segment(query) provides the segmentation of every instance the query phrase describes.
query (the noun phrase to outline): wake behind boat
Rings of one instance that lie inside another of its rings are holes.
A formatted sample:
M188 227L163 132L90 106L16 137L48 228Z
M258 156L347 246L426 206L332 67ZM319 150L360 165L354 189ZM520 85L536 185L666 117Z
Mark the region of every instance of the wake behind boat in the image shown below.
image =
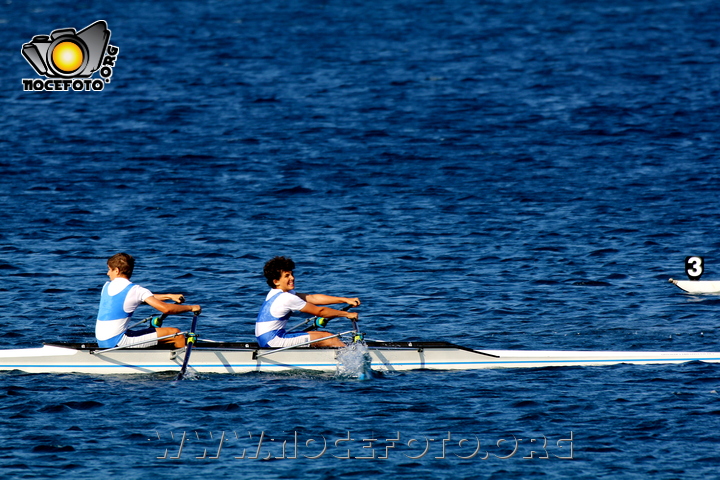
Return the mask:
M392 342L366 341L371 369L380 372L390 372L422 369L437 370L456 370L580 366L595 366L621 364L676 364L697 361L720 364L720 352L652 352L630 351L570 351L476 350L445 342ZM104 351L91 343L55 343L36 348L0 350L0 370L18 370L31 373L135 374L162 372L180 372L185 358L186 348L177 349L167 345L138 349L113 349ZM198 373L239 374L253 372L281 372L294 371L337 372L339 367L338 357L342 349L334 348L297 348L283 349L261 348L255 343L233 342L211 342L198 340L192 349L191 369Z

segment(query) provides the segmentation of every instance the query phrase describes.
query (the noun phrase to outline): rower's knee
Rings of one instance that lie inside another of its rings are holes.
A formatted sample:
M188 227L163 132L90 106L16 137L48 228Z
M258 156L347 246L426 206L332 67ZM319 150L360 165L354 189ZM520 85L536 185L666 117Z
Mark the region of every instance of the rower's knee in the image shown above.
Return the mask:
M345 347L345 344L337 337L327 338L327 339L318 341L309 345L312 347L339 347L337 348ZM309 332L311 340L316 340L332 336L331 332L317 331Z
M178 335L181 331L177 328L173 327L162 327L160 328L156 328L156 330L158 337L161 337L170 335L177 335L177 336L163 339L158 341L160 343L171 343L176 348L180 348L184 347L186 343L184 335Z

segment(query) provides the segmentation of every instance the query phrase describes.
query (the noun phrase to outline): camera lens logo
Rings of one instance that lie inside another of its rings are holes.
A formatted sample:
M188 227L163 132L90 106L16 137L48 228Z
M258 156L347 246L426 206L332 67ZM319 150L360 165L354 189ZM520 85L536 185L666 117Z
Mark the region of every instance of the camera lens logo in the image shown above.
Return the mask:
M109 45L110 31L105 21L99 20L79 32L72 28L55 29L50 35L38 35L22 46L22 54L35 71L48 79L44 81L36 79L23 79L24 91L71 90L98 91L104 89L104 84L109 83L120 48ZM92 75L99 70L102 79L91 79Z
M70 41L63 41L55 46L52 52L52 63L58 70L61 74L74 74L87 64L87 57L81 46L74 42Z

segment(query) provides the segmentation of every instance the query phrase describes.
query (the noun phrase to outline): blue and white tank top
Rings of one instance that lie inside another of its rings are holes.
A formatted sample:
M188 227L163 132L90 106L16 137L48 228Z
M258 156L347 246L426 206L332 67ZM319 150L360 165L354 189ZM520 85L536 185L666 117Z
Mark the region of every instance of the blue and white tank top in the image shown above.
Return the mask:
M285 333L285 327L291 315L305 307L306 302L293 293L295 291L285 292L279 289L273 289L268 294L258 314L255 329L255 333L258 343L262 347L269 347L268 342L278 336L282 337Z
M114 347L126 332L130 320L137 307L147 298L153 295L150 291L138 285L133 284L126 278L117 278L111 282L107 282L102 289L101 298L98 313L95 332L99 347L104 348Z

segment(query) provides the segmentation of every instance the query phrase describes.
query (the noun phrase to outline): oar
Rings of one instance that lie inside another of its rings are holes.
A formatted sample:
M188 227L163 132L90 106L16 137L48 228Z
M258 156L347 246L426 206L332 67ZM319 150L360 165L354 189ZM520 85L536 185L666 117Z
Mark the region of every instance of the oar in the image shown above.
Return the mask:
M365 336L364 333L359 332L358 326L357 325L357 321L353 320L352 319L353 335L353 343L359 343L363 341Z
M186 372L190 357L196 338L196 334L195 334L199 313L195 313L193 317L190 329L187 335L186 348L185 354L182 366L176 380L182 380Z

